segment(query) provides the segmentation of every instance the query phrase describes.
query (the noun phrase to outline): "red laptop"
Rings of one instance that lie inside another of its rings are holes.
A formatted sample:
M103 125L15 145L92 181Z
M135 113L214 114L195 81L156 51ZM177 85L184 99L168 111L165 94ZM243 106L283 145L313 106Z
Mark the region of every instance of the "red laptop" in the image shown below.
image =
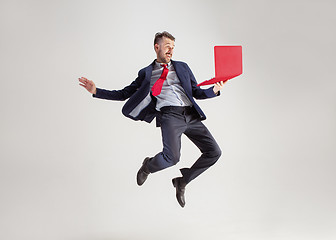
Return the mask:
M226 81L242 74L242 46L215 46L214 48L215 64L215 78L210 79L198 84L197 86L209 85L218 82L222 81Z

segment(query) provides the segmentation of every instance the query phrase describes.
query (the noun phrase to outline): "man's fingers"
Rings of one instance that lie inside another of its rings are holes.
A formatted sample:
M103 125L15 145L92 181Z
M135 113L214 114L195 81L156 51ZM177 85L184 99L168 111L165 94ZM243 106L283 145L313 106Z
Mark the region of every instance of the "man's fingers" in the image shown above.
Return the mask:
M88 78L82 77L78 79L81 81L91 81L87 79Z
M222 82L217 82L217 83L219 87L223 87L224 85L227 81L220 81Z
M93 81L89 80L85 78L79 78L79 81L84 84L87 85L93 86Z
M86 81L79 78L79 81L82 83L86 83Z

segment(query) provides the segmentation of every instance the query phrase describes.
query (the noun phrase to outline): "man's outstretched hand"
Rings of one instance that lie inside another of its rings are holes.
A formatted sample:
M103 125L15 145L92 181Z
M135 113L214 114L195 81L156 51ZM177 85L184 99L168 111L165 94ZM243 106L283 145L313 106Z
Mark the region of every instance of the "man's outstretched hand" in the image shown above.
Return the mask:
M217 95L220 90L224 87L224 84L228 81L223 82L225 81L220 81L222 82L218 82L214 84L214 86L213 90L216 95Z
M84 87L87 91L93 94L96 94L96 87L93 81L91 80L86 79L88 78L82 77L80 78L79 79L80 84L79 85Z

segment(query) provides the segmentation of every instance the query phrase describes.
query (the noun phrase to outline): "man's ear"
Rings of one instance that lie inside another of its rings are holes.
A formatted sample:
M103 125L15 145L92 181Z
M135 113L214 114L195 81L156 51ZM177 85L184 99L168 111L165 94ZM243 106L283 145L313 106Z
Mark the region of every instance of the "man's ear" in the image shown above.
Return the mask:
M156 52L157 52L159 48L159 44L156 43L154 46L155 53Z

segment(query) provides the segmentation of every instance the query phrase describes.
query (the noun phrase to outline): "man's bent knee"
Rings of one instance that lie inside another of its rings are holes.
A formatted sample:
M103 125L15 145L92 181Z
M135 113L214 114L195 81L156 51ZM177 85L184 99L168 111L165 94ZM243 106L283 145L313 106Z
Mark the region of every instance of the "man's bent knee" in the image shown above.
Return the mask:
M163 153L163 156L167 163L171 166L175 165L179 162L180 158L180 154L167 154Z

